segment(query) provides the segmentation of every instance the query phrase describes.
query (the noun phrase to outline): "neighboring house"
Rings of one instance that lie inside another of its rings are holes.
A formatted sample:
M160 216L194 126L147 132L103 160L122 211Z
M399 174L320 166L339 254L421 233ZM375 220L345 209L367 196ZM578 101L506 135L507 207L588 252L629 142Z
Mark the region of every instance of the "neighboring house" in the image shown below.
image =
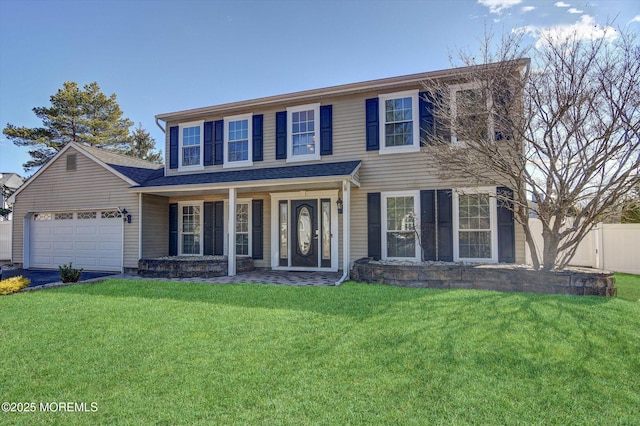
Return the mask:
M8 200L9 196L14 192L24 183L24 179L16 173L0 173L0 210L6 210L12 208ZM8 221L12 220L12 213L8 213L7 215L0 214L0 221Z
M16 217L26 219L14 228L14 260L33 267L41 240L33 237L33 228L47 221L58 234L56 223L82 224L80 215L92 210L97 215L125 207L133 222L123 224L122 268L136 268L138 259L165 256L227 255L230 275L234 275L237 256L252 256L255 266L283 270L349 271L351 263L362 257L416 261L422 258L429 260L525 263L524 236L519 227L514 227L513 214L498 206L494 197L497 187L466 188L464 196L455 190L465 181L443 182L430 164L428 147L421 147L420 134L433 120L429 103L421 96L421 81L431 77L448 78L463 71L459 69L382 79L157 115L156 120L166 123L165 167L159 170L137 164L125 169L114 160L104 159L97 150L75 145L67 146L14 196ZM70 172L68 155L76 155L76 170ZM52 268L63 259L54 255L47 260ZM413 229L414 219L422 236L418 239ZM42 212L51 214L41 221Z

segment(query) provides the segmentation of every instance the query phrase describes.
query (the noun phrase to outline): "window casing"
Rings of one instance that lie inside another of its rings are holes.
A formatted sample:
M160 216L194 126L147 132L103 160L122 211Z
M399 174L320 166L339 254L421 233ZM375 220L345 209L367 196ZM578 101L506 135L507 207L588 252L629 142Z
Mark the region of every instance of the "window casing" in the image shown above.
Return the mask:
M236 231L235 248L237 256L252 256L252 199L244 198L242 199L237 199L235 212L236 218ZM228 241L229 235L228 221L225 221L224 254L228 256L229 239ZM228 200L225 200L224 212L228 212Z
M408 91L379 95L380 139L380 154L415 152L420 151L419 107L418 90Z
M203 170L203 124L202 120L197 122L183 123L179 125L179 170Z
M318 160L320 159L320 103L306 105L287 108L287 162Z
M180 255L192 255L196 256L202 254L202 230L203 228L202 203L188 203L183 204L179 204L179 251Z
M223 165L224 168L253 166L252 127L252 114L245 114L236 116L224 117L224 133L225 157Z
M458 190L453 192L453 217L454 239L454 261L482 262L498 262L497 243L497 209L495 188L479 188L477 189Z
M382 193L382 259L411 260L419 261L421 248L416 233L420 225L415 221L420 217L416 213L420 211L419 200L419 191L403 191L399 192L392 192Z
M450 86L450 93L452 118L451 135L451 144L464 146L466 141L463 136L459 136L455 129L467 128L465 134L486 140L489 137L493 138L493 120L489 113L492 107L492 97L484 92L481 82L472 82L470 83L459 84Z

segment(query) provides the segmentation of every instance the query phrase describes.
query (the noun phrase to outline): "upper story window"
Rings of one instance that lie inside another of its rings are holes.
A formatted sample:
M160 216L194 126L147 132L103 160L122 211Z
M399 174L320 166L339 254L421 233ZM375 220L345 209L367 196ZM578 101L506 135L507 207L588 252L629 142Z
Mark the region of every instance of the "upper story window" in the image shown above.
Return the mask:
M492 133L493 124L489 114L492 101L491 96L487 96L479 81L450 86L450 94L452 110L452 120L451 143L463 145L466 140L475 140L473 139L486 140Z
M195 170L203 168L203 154L202 150L203 144L203 137L202 122L182 123L179 128L179 168L185 170Z
M420 138L418 108L418 90L409 91L387 94L379 96L379 115L381 119L380 132L380 139L381 143L380 150L380 154L419 151L420 147L419 136Z
M316 160L320 159L320 134L319 130L320 110L320 104L310 104L308 105L287 108L287 121L288 125L287 138L287 151L289 154L286 161L297 161Z
M252 114L245 114L231 117L225 117L224 121L225 125L224 137L226 157L224 163L224 167L236 167L249 166L253 165L252 156L252 142L251 138L252 132Z

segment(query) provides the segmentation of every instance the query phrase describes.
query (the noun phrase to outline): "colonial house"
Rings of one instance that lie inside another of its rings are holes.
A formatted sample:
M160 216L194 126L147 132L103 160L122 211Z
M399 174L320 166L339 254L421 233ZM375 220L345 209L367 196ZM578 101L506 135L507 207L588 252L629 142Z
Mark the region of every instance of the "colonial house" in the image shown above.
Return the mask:
M235 275L238 262L251 259L254 267L277 270L343 271L345 279L354 261L363 257L391 260L416 261L525 262L524 237L519 227L514 226L513 215L496 202L496 186L484 186L458 191L465 179L446 181L439 177L430 158L427 129L433 122L430 103L421 91L424 79L460 76L464 68L381 79L156 115L156 121L165 131L165 167L71 143L66 146L14 195L13 261L26 267L53 268L70 261L87 269L136 270L140 260L171 256L187 257L222 256L227 263L227 274Z

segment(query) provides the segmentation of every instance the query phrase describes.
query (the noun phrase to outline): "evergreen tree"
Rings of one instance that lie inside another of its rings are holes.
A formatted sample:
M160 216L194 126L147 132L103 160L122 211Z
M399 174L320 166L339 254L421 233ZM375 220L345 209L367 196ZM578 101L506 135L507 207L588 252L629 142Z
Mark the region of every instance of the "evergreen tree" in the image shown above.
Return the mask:
M129 128L133 125L132 121L124 117L114 94L108 97L101 91L99 85L95 82L88 84L81 88L74 82L65 82L55 95L50 97L51 107L33 107L33 112L42 120L43 126L34 128L17 127L9 123L2 131L15 145L30 147L29 153L32 159L23 164L25 172L43 165L69 142L74 142L123 152L129 149Z
M161 165L163 161L161 152L155 150L155 140L148 131L142 128L142 124L139 123L138 127L133 130L130 136L130 142L128 150L124 152L125 154Z

